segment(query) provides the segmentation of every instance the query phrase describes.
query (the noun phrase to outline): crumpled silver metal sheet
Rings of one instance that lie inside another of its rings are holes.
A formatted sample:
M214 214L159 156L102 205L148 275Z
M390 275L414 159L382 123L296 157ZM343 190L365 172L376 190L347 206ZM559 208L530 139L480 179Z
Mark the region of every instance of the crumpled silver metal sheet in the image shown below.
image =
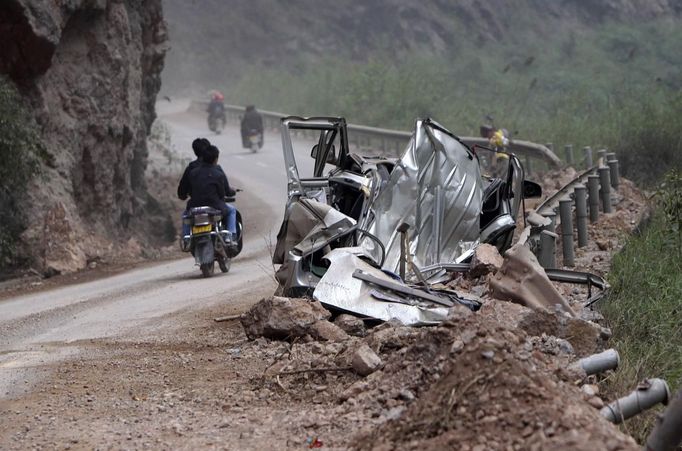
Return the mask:
M479 236L479 217L482 205L483 185L478 161L468 149L436 123L428 119L417 121L414 132L405 152L391 174L389 181L370 208L372 212L360 227L371 232L385 245L387 255L382 268L397 272L400 258L400 236L397 227L404 222L410 225L409 236L414 262L417 266L457 262L476 247ZM380 252L375 243L365 237L361 244L375 257Z
M429 307L418 305L409 305L398 302L389 302L385 300L379 300L378 296L384 299L401 299L398 295L384 291L380 288L353 277L353 273L359 269L378 278L389 281L393 280L381 271L366 263L357 257L358 248L339 248L332 251L325 256L331 263L326 273L318 283L313 293L313 298L325 305L333 307L359 315L387 321L395 319L406 325L431 325L440 323L446 319L449 311L448 307Z

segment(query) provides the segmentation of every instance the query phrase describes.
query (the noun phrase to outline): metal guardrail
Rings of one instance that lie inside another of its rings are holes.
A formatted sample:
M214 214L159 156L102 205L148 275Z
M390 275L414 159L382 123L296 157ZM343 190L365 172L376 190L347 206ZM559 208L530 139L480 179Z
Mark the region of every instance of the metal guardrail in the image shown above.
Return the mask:
M531 224L529 241L534 249L540 263L546 269L556 268L556 240L561 239L563 258L563 266L570 267L575 266L574 256L574 225L577 232L577 247L586 247L589 239L588 222L597 223L601 211L606 215L612 212L611 190L617 191L619 186L619 178L618 161L612 152L610 161L603 157L598 159L597 165L590 167L546 199L537 207ZM559 215L557 222L557 206Z
M350 144L359 148L378 149L385 153L393 153L398 156L402 152L412 136L411 132L352 124L347 124ZM543 162L550 168L559 168L562 161L546 146L528 141L514 140L509 144L509 150L518 155L538 159ZM264 110L259 110L263 117L265 128L278 129L282 118L289 116L282 113ZM240 115L244 114L245 107L237 105L225 105L228 121L238 122ZM476 145L488 146L488 140L480 137L458 137L468 146ZM190 105L190 110L205 112L209 102L193 100Z
M597 165L586 170L557 191L552 195L548 197L539 205L535 209L538 214L545 216L552 210L556 209L559 205L559 201L563 198L572 193L575 186L583 183L587 180L588 176L594 174L597 170Z

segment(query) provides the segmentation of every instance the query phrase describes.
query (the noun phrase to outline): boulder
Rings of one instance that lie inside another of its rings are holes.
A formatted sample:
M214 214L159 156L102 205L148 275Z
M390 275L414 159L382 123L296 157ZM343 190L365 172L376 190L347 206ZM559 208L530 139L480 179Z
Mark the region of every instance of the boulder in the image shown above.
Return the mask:
M374 372L380 368L383 363L380 357L366 344L360 344L353 354L351 364L354 370L359 374L363 376L366 376Z
M347 314L341 314L334 320L334 324L350 335L359 337L363 337L368 334L364 322L360 318Z
M308 335L315 339L322 341L345 341L351 337L346 332L336 325L326 320L320 320L311 325L308 330Z
M319 321L328 319L331 315L319 302L303 299L273 296L260 301L241 317L241 323L248 338L252 340L259 337L264 337L274 339L287 339L309 335L313 325ZM322 334L323 329L331 335L330 328L318 325L316 329L318 334Z
M471 267L468 273L469 278L477 278L498 271L502 265L504 261L496 247L489 244L480 244L476 249L472 260Z

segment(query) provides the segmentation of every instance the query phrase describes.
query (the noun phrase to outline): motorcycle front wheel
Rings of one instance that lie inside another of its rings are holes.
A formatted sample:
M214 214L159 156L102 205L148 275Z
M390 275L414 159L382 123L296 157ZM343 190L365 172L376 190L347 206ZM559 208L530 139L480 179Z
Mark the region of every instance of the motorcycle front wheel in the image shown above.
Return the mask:
M214 268L215 268L214 262L209 263L201 264L200 267L203 277L207 278L211 276L214 272Z

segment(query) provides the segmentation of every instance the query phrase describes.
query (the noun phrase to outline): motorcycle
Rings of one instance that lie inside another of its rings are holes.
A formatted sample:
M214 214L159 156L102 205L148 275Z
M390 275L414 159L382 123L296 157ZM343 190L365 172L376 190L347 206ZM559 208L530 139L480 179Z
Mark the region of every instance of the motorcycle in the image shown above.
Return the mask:
M216 114L209 114L208 119L208 126L211 131L217 134L221 134L225 126L225 119L224 115Z
M185 237L184 243L188 241L187 245L182 247L184 252L191 252L204 277L209 277L215 272L215 262L217 262L221 272L227 273L231 265L231 259L235 258L241 252L243 244L243 224L241 215L238 210L236 214L237 229L236 236L233 236L231 241L227 239L228 232L222 228L222 212L207 206L203 206L191 209L183 219L190 228L190 235ZM230 203L234 203L235 197L229 197L225 200Z
M251 129L247 134L246 140L249 147L253 153L257 152L260 147L262 147L262 133L255 129Z

